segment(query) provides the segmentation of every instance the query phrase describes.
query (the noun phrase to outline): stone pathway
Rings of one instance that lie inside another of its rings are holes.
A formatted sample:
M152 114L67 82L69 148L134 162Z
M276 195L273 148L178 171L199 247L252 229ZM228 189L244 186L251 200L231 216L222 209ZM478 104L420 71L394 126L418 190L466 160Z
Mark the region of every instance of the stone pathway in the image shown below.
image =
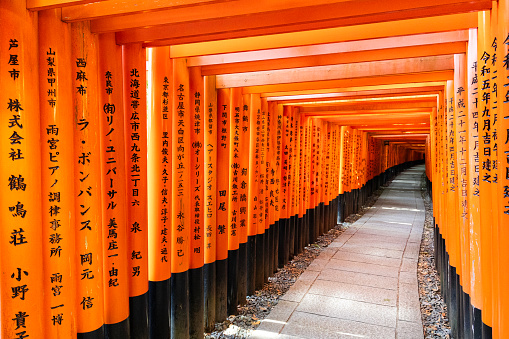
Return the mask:
M417 272L417 263L425 216L425 211L420 190L420 180L425 166L416 166L401 173L382 194L374 206L333 242L311 264L258 327L250 338L374 338L379 339L390 338L421 339L423 335L418 291Z

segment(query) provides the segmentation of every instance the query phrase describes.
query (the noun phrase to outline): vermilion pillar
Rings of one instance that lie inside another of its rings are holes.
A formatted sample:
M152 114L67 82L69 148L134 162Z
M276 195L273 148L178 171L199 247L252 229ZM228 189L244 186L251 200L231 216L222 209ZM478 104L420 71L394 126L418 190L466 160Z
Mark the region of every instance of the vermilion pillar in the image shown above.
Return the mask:
M483 309L482 308L483 330L483 336L491 336L493 323L493 301L492 280L493 276L491 247L493 218L492 213L492 205L490 201L492 194L492 158L493 144L491 143L492 133L491 129L490 108L491 86L487 87L490 83L491 68L490 63L491 54L489 50L491 41L490 26L490 12L479 12L478 33L477 73L478 83L479 140L480 154L480 175L479 182L480 200L481 232L481 257Z
M212 331L215 323L216 293L216 240L217 226L216 222L217 204L217 192L216 188L217 176L217 98L215 76L208 76L204 78L204 102L205 106L204 121L204 218L204 289L204 320L205 330Z
M148 221L147 158L147 130L146 51L140 43L122 46L124 97L124 129L126 178L128 250L128 272L129 290L130 328L131 338L148 337Z
M189 74L185 59L173 59L173 95L171 120L172 118L172 183L171 190L172 194L171 215L172 226L171 231L171 269L172 273L171 286L171 337L176 338L189 338L189 278L188 273L190 261L191 219L191 186L190 182L191 158L191 125L189 101L190 94L189 83Z
M248 215L247 219L248 237L248 248L247 277L247 294L254 294L256 283L257 251L257 244L258 238L257 234L258 218L258 199L259 167L259 131L258 118L260 105L259 95L252 95L244 99L249 102L249 149L248 188Z
M239 253L240 222L239 199L239 180L241 168L240 161L241 143L240 145L241 122L242 94L240 88L232 88L230 91L230 96L228 117L229 119L227 128L229 129L229 149L228 170L229 174L228 187L228 220L227 224L228 240L228 257L227 306L228 314L236 314L238 302L238 283L239 267L238 269Z
M29 335L33 337L43 334L43 323L48 321L49 313L43 307L43 281L47 279L42 270L43 257L49 257L51 253L43 252L41 209L41 154L40 138L38 60L37 14L28 12L25 0L24 1L2 2L0 9L0 19L2 26L0 33L0 61L2 68L0 75L0 150L2 159L0 163L0 204L2 208L0 212L0 231L1 303L1 337L12 338Z
M75 158L73 144L74 140L73 115L68 113L72 110L71 38L70 25L62 23L59 10L39 11L39 69L41 129L42 140L41 144L42 166L42 223L43 255L45 276L44 281L44 312L48 314L44 319L45 335L53 338L76 337L76 262L68 259L75 256L75 238L76 234L74 206L75 206L74 175ZM49 227L55 218L58 217L60 227Z
M148 162L147 167L148 199L148 264L149 292L149 333L151 339L170 337L170 306L171 251L172 247L171 238L171 205L173 196L171 192L172 182L172 122L171 118L173 89L172 74L168 47L149 49L148 60L151 68L148 77L150 100L149 110L150 120L148 131Z
M101 129L100 139L101 155L103 246L103 273L104 289L105 329L106 335L112 338L124 338L129 337L129 291L127 253L127 232L126 228L127 216L126 182L124 126L122 56L121 47L115 44L115 37L112 33L99 36L98 53L99 57L98 70L99 93L98 93L100 125Z
M190 129L191 137L191 159L190 182L191 186L190 195L191 202L190 251L190 267L189 274L190 292L189 296L190 312L190 338L202 338L204 327L204 279L203 275L204 255L204 230L205 186L204 176L205 172L204 163L205 154L204 139L204 130L206 126L204 118L204 106L203 101L204 81L199 67L194 67L189 69L189 97L190 117L191 125Z
M497 53L500 55L499 66L499 88L502 88L498 95L499 108L500 124L499 128L500 132L499 167L499 177L500 183L498 187L498 195L500 207L498 214L500 229L498 242L500 250L500 257L499 268L500 276L499 284L500 288L499 301L499 337L502 338L509 336L509 324L507 320L509 316L509 278L509 249L507 245L509 242L509 230L504 226L509 224L509 134L509 22L509 1L505 0L501 0L498 4L498 32L499 40Z
M74 173L76 223L78 230L76 236L76 264L78 273L75 279L77 283L76 299L78 304L77 311L77 322L78 338L83 337L102 338L104 334L104 311L103 252L103 230L101 198L102 191L100 154L101 150L99 141L101 134L99 119L100 118L98 84L97 36L91 34L89 23L73 23L71 27L71 49L74 126L74 143L75 169Z
M230 130L229 126L230 112L229 108L230 104L230 89L219 89L217 92L217 159L217 189L216 194L217 203L216 214L216 222L217 226L216 235L216 321L223 321L227 316L227 279L228 237L228 223L229 219L228 208L229 176L229 168L228 170L230 142L229 141Z
M240 132L239 143L240 143L239 164L239 174L237 186L239 191L239 209L238 220L239 242L239 265L238 300L241 305L245 304L246 300L248 285L247 273L248 247L248 204L249 182L249 161L250 155L249 151L250 139L250 123L249 100L249 96L242 96L242 100L240 103L240 124L239 128Z
M509 242L509 229L504 226L509 224L509 135L509 27L509 1L505 0L500 0L498 10L498 26L499 30L498 34L499 40L497 53L500 55L499 66L499 86L502 90L498 93L500 124L499 128L500 132L499 167L499 177L500 183L498 187L498 195L500 207L498 214L500 229L498 242L500 250L499 257L500 255L499 270L500 274L499 281L500 291L499 298L499 337L502 338L509 336L509 324L507 320L509 316L509 278L509 249L507 245Z

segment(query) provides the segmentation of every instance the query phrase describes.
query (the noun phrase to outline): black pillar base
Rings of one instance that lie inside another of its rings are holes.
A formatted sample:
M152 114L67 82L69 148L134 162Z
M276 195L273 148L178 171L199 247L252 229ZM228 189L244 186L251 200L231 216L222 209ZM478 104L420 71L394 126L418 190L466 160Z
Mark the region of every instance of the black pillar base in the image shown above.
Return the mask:
M216 263L216 310L215 314L216 318L216 322L223 322L228 317L227 310L227 291L228 263L228 259L224 259L222 260L217 260Z
M189 332L190 338L197 338L202 339L204 331L204 270L202 266L198 268L191 269L188 271L189 277Z
M129 307L130 313L129 317L130 335L131 339L143 339L148 338L149 333L148 326L148 291L140 295L129 298Z
M150 339L157 339L161 338L168 339L170 338L170 313L171 288L170 279L160 281L149 281L149 290L148 294L149 302L148 316L149 322L149 335Z
M102 325L102 326L95 330L89 332L79 333L77 335L77 339L104 339L105 335L104 330L104 325Z
M171 328L170 327L171 338L180 338L184 339L189 338L189 274L187 270L186 272L174 273L173 272L170 280L171 286Z
M247 253L248 243L240 243L239 246L239 250L238 273L238 301L240 305L245 305L247 301L246 302L247 290Z
M105 337L109 339L130 339L129 318L128 316L126 319L120 322L113 324L105 324L104 327Z
M207 332L213 332L216 319L215 315L216 307L216 263L212 262L204 265L203 269L204 301L204 330Z

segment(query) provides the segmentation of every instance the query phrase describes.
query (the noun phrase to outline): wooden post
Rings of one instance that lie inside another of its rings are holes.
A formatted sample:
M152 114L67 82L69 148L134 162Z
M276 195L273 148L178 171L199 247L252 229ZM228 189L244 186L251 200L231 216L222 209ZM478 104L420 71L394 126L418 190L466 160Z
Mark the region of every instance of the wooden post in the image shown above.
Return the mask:
M74 124L75 137L74 141L75 163L75 183L76 205L75 209L76 223L79 230L76 236L76 254L75 258L78 272L76 299L78 303L77 312L77 324L78 338L86 337L97 338L104 337L104 321L103 248L103 227L101 211L101 195L102 189L101 180L100 147L99 142L101 133L99 122L98 82L97 37L91 34L89 23L72 23L71 28L71 49Z
M479 86L478 89L479 135L480 159L480 214L482 222L481 225L481 257L483 309L482 308L483 330L483 337L491 337L492 333L493 319L493 299L492 282L493 276L491 247L492 235L492 203L490 202L492 194L492 152L493 150L491 140L492 134L491 130L490 107L489 98L491 94L491 87L486 87L490 82L490 74L487 72L490 67L490 58L489 47L491 42L490 29L490 12L479 12L477 73Z
M125 153L127 192L128 267L129 285L130 332L132 338L148 337L149 333L148 326L148 228L147 173L147 132L146 51L140 43L122 46L123 58L124 105Z
M205 155L204 150L204 131L205 127L203 98L204 90L204 81L199 67L193 67L189 69L189 96L190 118L191 148L190 181L191 185L190 198L192 203L190 212L191 214L190 262L189 279L190 288L189 293L190 321L190 338L202 338L204 330L204 278L203 274L204 258L204 209L205 205L204 174L205 173L204 162Z
M147 165L148 179L148 265L149 293L149 334L151 339L170 337L171 261L172 246L171 239L171 205L173 196L171 192L172 182L172 127L171 108L173 93L172 70L170 63L168 47L159 47L148 50L148 58L150 69L148 76L150 99L150 123L148 131L148 161Z
M509 316L509 254L507 245L509 241L509 229L504 225L508 225L509 213L508 193L509 179L509 114L509 0L501 0L498 4L498 48L497 53L500 57L498 64L499 79L498 88L502 89L499 93L499 119L500 126L499 175L500 183L497 188L500 205L498 216L500 226L498 244L500 249L499 258L500 256L499 268L500 276L499 284L500 288L499 319L499 338L503 338L509 336L509 324L507 320Z
M455 148L457 152L457 172L458 180L457 187L458 203L459 225L458 235L461 269L459 292L459 299L462 322L460 324L460 332L464 337L471 327L468 309L470 302L466 299L470 292L470 269L469 265L470 249L470 236L468 218L469 213L468 192L468 173L467 168L469 155L467 126L468 112L467 72L466 56L457 54L455 58L454 99L454 103L456 112L455 119L456 129Z
M101 132L100 136L101 154L103 249L103 267L105 323L105 335L114 338L129 338L129 291L128 280L126 216L127 212L126 185L124 125L122 60L121 47L116 45L114 33L100 35L98 41L98 52L99 58L98 69L100 120Z
M250 155L249 151L250 143L250 126L249 97L242 96L240 103L240 130L239 145L240 149L239 156L239 177L238 181L239 199L239 212L238 216L239 236L239 261L238 302L242 305L246 304L246 299L248 288L248 275L247 271L248 253L248 203L249 181L249 161Z
M229 122L227 127L229 130L229 149L228 170L229 174L228 191L228 223L228 259L227 304L228 315L237 314L238 296L237 292L238 288L239 270L238 261L239 263L239 244L240 232L239 197L240 157L241 146L240 142L242 95L240 88L232 88L230 92L229 113Z
M247 220L248 234L248 251L247 274L247 291L248 295L252 295L256 288L257 249L258 235L258 194L259 172L259 139L258 110L260 106L260 99L259 95L250 95L249 97L245 97L245 101L249 100L249 151L248 190L248 216Z
M191 187L190 179L191 163L191 133L190 102L189 73L186 59L172 59L173 68L172 133L172 183L171 190L172 194L171 215L172 226L171 231L171 270L172 274L171 283L171 338L188 338L190 326L189 321L189 277L188 272L190 263L191 239L191 220L192 222L190 193Z
M218 122L217 145L217 198L216 219L217 225L216 244L216 322L224 321L228 315L227 312L227 299L228 237L228 218L229 220L228 210L229 172L228 168L230 143L229 142L230 129L229 126L230 113L229 109L230 103L230 89L221 89L217 91L217 118Z
M216 240L217 226L216 222L217 204L217 159L217 98L215 76L208 76L204 78L204 104L206 108L204 123L204 127L205 131L204 136L204 165L205 169L204 174L204 186L205 190L204 205L205 206L204 213L205 218L204 225L205 228L204 251L204 325L206 331L212 331L215 323L216 299Z
M35 337L44 332L44 325L49 319L50 313L43 308L44 283L49 278L43 275L43 255L46 259L52 254L43 250L41 219L41 160L38 64L37 13L27 12L25 0L14 2L2 2L0 9L0 19L2 26L0 33L0 61L2 68L0 75L0 133L0 150L2 158L0 162L0 193L2 208L0 216L1 231L0 235L1 299L1 326L0 337L11 338L25 336Z
M70 260L75 254L75 217L74 167L75 161L73 145L73 116L67 113L72 111L71 58L70 25L60 22L60 10L39 11L39 50L41 134L45 142L41 142L42 166L42 225L50 225L53 219L52 212L59 208L60 226L55 230L47 226L42 228L44 271L44 286L45 296L43 313L48 315L44 318L45 334L50 337L76 337L76 261Z

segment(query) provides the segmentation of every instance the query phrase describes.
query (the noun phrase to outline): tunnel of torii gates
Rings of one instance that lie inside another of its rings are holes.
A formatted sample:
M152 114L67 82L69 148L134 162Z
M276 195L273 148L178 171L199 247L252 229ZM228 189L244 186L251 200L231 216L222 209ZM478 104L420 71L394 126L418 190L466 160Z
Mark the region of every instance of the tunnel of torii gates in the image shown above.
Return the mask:
M509 119L509 1L464 0L392 1L187 0L175 1L0 0L0 188L1 338L198 338L237 309L282 265L351 213L355 213L371 193L403 169L424 160L434 207L436 260L454 338L509 338Z

